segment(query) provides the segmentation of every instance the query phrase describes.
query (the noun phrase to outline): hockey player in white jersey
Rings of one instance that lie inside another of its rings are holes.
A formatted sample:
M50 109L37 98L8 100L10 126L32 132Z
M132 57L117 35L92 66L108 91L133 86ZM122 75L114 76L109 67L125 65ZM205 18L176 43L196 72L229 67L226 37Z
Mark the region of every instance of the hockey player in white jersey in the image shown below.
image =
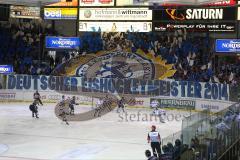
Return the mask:
M97 116L100 117L100 114L103 108L103 99L101 98L99 98L96 103L96 106L94 110L95 110L94 115L95 118Z
M151 101L151 104L150 104L152 108L158 108L159 106L159 102L156 100Z
M160 118L160 122L165 123L163 116L167 115L166 114L166 111L162 109L159 109L160 106L158 101L157 100L153 100L150 105L151 105L151 108L153 108L152 114L150 115L155 116L156 116Z
M99 98L96 103L96 108L100 107L103 103L103 99L101 98Z
M166 111L162 109L159 109L160 106L158 101L157 100L153 100L151 103L151 108L153 108L153 110L152 114L158 116L166 115Z

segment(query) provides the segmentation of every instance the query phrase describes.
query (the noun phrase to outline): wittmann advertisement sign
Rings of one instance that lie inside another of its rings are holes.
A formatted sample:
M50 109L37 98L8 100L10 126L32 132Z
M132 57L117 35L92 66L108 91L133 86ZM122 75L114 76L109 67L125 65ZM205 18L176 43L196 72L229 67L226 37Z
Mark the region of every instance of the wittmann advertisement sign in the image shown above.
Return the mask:
M112 21L118 20L122 20L126 21L131 20L147 20L151 21L152 19L152 10L150 10L147 8L80 8L79 15L79 19L82 20L114 20Z
M35 7L19 6L10 6L10 17L13 18L24 18L35 19L39 19L40 17L40 9L39 7Z
M210 23L183 23L165 22L157 22L153 23L153 31L158 32L165 32L165 31L169 32L173 32L180 29L185 29L189 32L235 32L236 27L236 23L232 22Z
M237 9L234 7L228 7L226 8L197 8L181 9L177 9L169 8L161 10L154 10L153 13L153 20L156 21L180 21L184 22L189 21L193 21L210 20L208 21L217 20L230 20L235 21L236 19L237 13Z
M114 0L80 0L79 2L81 7L82 6L92 6L90 7L97 6L114 6Z

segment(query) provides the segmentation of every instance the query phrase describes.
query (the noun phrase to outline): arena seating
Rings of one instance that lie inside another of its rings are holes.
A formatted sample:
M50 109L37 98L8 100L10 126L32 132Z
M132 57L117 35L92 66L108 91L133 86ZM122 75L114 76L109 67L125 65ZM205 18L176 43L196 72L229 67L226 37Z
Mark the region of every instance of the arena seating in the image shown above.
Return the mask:
M80 48L80 53L96 53L103 50L124 50L130 48L133 53L140 49L146 53L150 53L156 56L160 56L170 64L174 64L174 67L177 71L172 78L179 80L211 82L216 82L236 84L240 81L240 64L225 61L218 65L222 67L217 67L213 54L214 52L214 39L207 36L190 35L186 31L182 30L171 34L169 33L89 33L84 33L80 36L82 44ZM50 74L53 68L60 65L72 57L65 53L59 55L54 59L46 54L42 55L40 53L43 42L46 35L57 35L50 25L40 21L16 22L12 20L12 21L0 24L0 64L12 64L16 73L25 74L43 74L47 75ZM213 69L215 64L216 71ZM48 63L42 63L43 61Z
M51 26L47 25L42 22L38 21L21 21L16 19L8 22L4 22L0 23L0 64L12 64L16 73L25 74L33 74L31 75L40 74L50 74L51 70L49 66L43 61L50 57L40 54L41 46L41 42L44 36L54 34L51 29Z
M239 81L240 65L232 62L228 64L227 61L223 64L219 64L220 68L216 66L216 70L213 69L215 64L214 53L214 39L207 36L203 36L191 35L184 31L177 31L173 34L165 33L100 33L84 33L81 37L83 44L80 51L88 53L97 52L103 50L113 50L111 49L124 50L130 47L132 52L135 52L139 49L143 50L146 53L150 53L156 56L160 56L165 59L166 59L168 64L175 64L174 67L177 71L173 78L177 80L199 81L206 82L213 82L230 83L235 84ZM225 76L221 76L224 74Z

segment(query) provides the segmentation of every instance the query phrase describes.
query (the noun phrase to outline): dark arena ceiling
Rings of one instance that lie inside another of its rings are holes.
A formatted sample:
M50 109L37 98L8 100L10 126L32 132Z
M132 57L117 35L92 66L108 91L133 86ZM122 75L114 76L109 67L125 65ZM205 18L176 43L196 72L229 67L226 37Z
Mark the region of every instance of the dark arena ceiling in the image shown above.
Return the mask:
M224 0L122 0L125 1L133 1L146 2L150 4L162 4L166 3L177 4L182 4L195 5L199 5L207 3L220 2ZM21 5L38 6L42 6L62 1L72 1L70 0L0 0L0 4L10 4Z

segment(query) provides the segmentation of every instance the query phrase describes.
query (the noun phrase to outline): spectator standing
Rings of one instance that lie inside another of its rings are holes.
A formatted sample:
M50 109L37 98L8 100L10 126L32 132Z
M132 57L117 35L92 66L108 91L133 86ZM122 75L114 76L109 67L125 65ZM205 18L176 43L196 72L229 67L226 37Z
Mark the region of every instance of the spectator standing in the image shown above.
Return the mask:
M147 158L147 160L158 160L158 158L154 156L151 156L151 153L148 149L147 151L146 149L145 154Z

